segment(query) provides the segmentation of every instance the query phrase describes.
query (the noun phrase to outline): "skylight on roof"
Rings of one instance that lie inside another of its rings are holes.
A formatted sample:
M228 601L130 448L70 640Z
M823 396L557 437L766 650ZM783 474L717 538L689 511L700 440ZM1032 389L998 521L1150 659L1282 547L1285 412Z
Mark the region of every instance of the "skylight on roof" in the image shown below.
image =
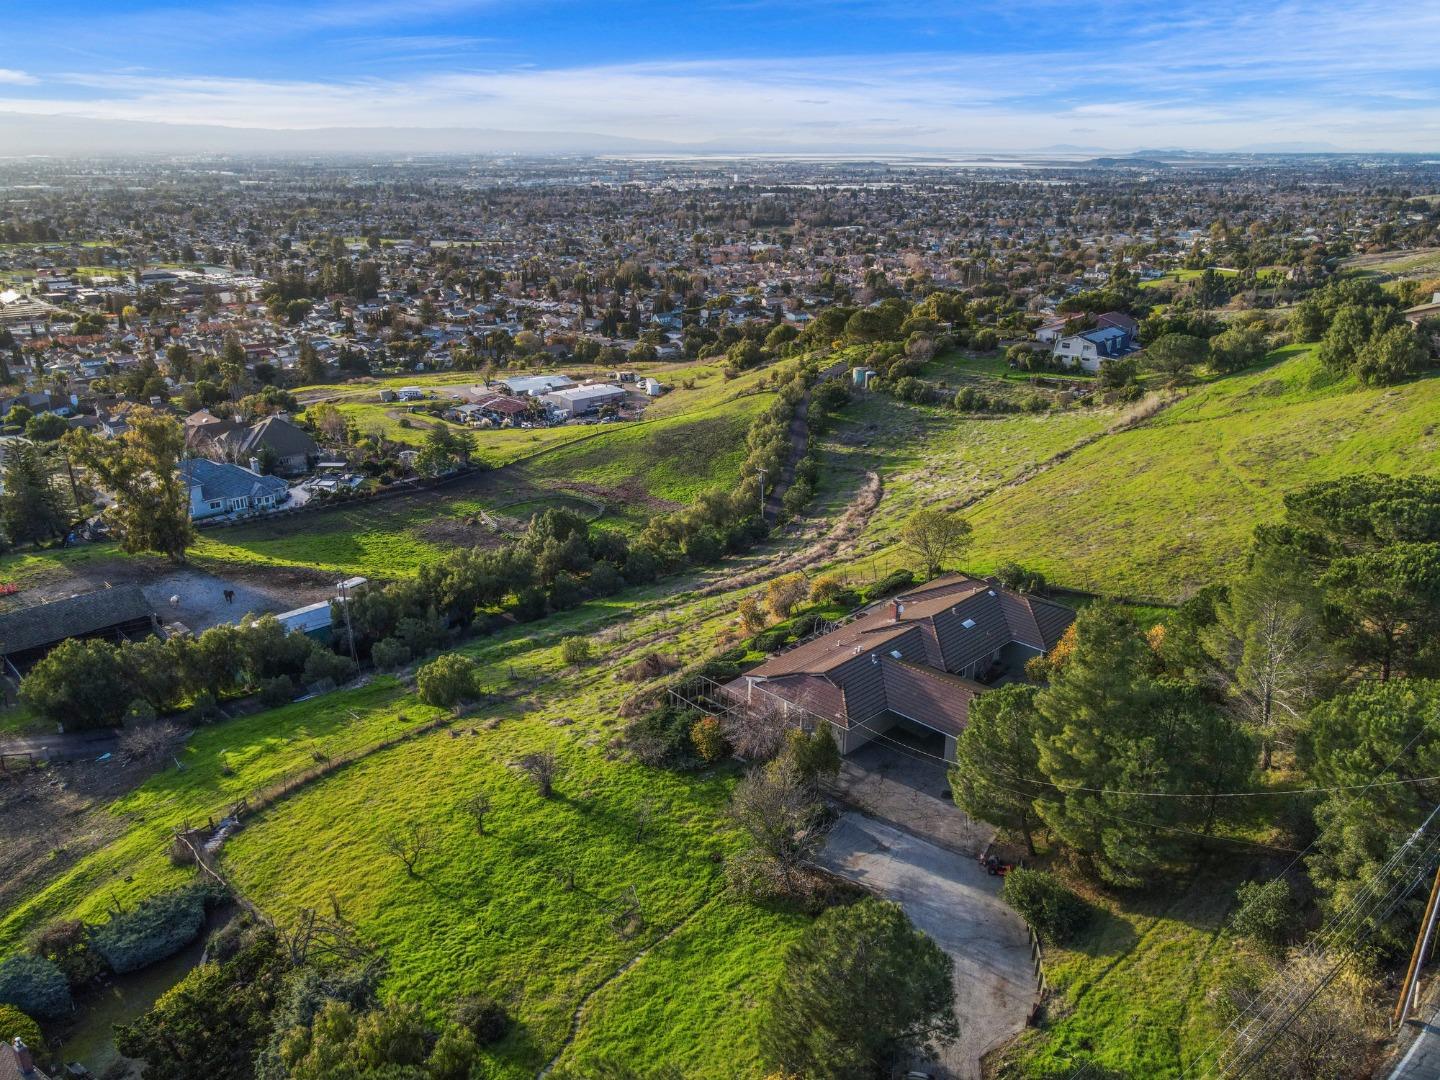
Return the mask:
M975 619L967 618L960 624L967 629L974 628L976 625Z

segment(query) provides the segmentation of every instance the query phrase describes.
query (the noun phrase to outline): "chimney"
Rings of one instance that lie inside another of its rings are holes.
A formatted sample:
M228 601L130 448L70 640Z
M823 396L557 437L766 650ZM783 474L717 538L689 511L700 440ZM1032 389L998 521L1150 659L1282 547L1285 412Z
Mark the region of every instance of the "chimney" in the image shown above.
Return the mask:
M259 473L261 472L261 463L259 458L255 456L251 456L249 459L249 467L252 472Z
M905 606L904 602L898 599L892 600L892 621L898 622L903 615Z
M21 1038L17 1036L13 1040L11 1048L13 1052L17 1069L21 1076L25 1076L34 1071L34 1061L32 1053Z

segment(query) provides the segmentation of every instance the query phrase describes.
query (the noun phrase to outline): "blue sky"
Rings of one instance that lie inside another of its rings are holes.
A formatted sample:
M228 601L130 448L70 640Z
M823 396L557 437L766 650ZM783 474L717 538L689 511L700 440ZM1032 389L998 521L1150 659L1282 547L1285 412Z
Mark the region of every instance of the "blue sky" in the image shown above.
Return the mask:
M1162 146L1220 149L1259 144L1323 143L1346 149L1440 150L1440 4L1318 0L1296 3L992 0L880 3L873 0L698 0L650 3L513 0L311 0L240 2L229 0L77 0L49 5L11 2L0 47L0 111L250 128L455 127L600 134L702 146L884 149L1021 150L1069 144L1117 149Z

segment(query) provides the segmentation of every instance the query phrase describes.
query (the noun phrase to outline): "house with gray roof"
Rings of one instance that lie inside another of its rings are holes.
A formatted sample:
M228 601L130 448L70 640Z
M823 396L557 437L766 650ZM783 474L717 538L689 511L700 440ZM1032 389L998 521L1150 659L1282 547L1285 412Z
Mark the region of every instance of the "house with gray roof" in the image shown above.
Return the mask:
M1021 676L1026 660L1051 650L1076 616L1071 609L1042 598L1005 588L993 580L951 574L865 610L841 626L775 656L726 685L729 696L744 707L774 710L807 727L829 722L844 755L897 727L933 741L937 755L953 761L957 738L967 725L970 702L996 685Z
M191 458L181 462L180 473L189 490L191 519L196 521L237 513L261 513L273 510L289 498L288 484L278 477L267 475L227 462L216 462L201 458Z

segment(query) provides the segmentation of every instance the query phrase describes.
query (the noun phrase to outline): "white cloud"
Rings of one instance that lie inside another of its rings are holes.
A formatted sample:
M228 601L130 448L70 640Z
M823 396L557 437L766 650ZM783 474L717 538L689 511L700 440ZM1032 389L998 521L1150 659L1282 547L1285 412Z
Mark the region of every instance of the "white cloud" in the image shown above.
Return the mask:
M46 77L60 91L44 98L0 95L0 109L22 112L247 128L456 127L599 133L693 144L883 147L1020 149L1070 140L1083 130L1087 142L1118 149L1179 143L1203 149L1277 141L1325 141L1359 149L1435 149L1440 142L1440 83L1433 60L1440 35L1440 9L1399 11L1376 0L1318 0L1302 5L1257 3L1236 14L1188 0L1140 0L1098 8L1092 23L1111 36L1101 48L1091 42L1000 54L935 50L885 55L647 61L566 67L516 66L427 72L394 76L278 79L166 76L102 70ZM336 42L355 51L386 50L390 59L445 54L495 66L508 59L487 51L484 38L438 32L399 37L355 36ZM307 23L377 18L382 4L311 8ZM1047 0L1017 0L1005 19L1060 11ZM422 0L434 12L472 6L465 0ZM399 63L386 71L414 71L422 65Z
M37 83L39 79L21 70L5 68L0 68L0 84L7 85L28 85Z

